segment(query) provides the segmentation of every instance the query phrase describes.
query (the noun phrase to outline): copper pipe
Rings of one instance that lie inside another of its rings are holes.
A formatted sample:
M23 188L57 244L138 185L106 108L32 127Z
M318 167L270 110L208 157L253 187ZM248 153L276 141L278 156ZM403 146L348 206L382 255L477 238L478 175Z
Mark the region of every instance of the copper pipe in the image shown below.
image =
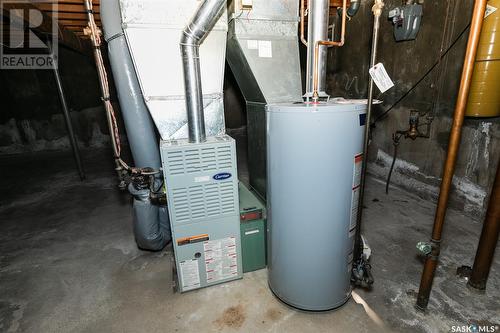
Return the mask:
M471 275L468 285L477 289L483 290L486 289L486 285L499 235L500 225L500 160L499 162L491 195L485 220L483 226Z
M340 41L317 41L314 52L314 64L313 87L313 102L317 102L319 98L318 92L319 70L319 50L320 46L325 46L329 47L336 46L340 47L344 45L345 41L345 34L347 15L347 0L343 0L341 35Z
M487 0L476 0L473 11L469 37L464 62L462 74L450 136L447 156L444 168L443 175L435 218L431 241L432 245L432 252L426 259L420 285L417 301L416 308L423 311L427 308L440 250L440 244L445 217L459 148L464 117L466 109L467 99L471 83L475 59L476 55L487 2Z
M301 6L300 9L300 39L303 44L307 47L308 46L308 42L305 38L305 0L301 0L300 5Z

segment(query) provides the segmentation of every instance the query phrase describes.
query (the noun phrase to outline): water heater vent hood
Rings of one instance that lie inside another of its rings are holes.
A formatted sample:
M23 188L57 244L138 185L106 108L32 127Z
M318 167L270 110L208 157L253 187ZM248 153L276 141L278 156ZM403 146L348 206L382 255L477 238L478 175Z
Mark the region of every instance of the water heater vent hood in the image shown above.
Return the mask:
M253 0L251 10L245 10L238 1L232 0L229 6L229 13L230 17L227 56L230 67L246 100L247 110L248 144L250 184L264 197L266 192L266 135L265 108L266 104L283 102L302 101L302 92L298 37L299 7L299 0Z

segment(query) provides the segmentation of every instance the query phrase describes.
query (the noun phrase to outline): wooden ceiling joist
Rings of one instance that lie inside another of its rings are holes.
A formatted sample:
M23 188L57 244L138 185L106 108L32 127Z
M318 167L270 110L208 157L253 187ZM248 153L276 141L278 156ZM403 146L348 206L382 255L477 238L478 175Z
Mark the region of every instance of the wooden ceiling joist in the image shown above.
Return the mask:
M47 15L57 18L59 25L70 31L81 39L89 39L83 34L83 30L87 25L87 16L83 0L46 0L48 1L36 2L32 4L42 11ZM96 24L101 27L100 14L100 0L93 0L92 2Z

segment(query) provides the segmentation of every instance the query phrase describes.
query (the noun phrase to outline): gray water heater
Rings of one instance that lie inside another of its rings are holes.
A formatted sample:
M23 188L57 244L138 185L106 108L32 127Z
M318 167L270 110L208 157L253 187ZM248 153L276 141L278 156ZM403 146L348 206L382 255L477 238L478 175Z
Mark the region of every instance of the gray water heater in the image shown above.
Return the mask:
M318 311L332 309L343 305L351 296L350 275L352 265L362 159L364 130L366 120L366 104L338 102L325 103L271 104L266 107L267 125L267 159L268 255L269 285L276 296L289 305L306 310Z

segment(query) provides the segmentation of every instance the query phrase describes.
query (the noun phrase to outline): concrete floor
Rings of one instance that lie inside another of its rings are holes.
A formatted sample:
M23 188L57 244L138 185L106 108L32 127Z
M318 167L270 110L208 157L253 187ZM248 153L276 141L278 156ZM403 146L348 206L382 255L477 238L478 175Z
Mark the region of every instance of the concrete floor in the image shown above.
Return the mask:
M486 293L482 294L470 291L455 273L457 266L472 263L481 224L453 211L449 211L441 259L428 312L424 315L415 311L413 306L422 268L421 260L416 256L415 244L430 237L434 204L393 188L389 196L385 195L383 184L373 179L368 182L364 231L373 250L373 273L376 281L372 291L356 290L355 295L345 306L335 311L320 313L306 313L289 308L274 297L267 287L265 270L246 274L242 280L183 294L174 293L172 289L172 251L170 247L158 253L137 250L132 233L130 196L116 190L112 164L106 151L83 151L88 180L82 183L77 179L70 153L53 153L0 158L1 183L0 210L0 332L361 332L451 332L452 325L482 324L500 324L500 255L497 254Z

